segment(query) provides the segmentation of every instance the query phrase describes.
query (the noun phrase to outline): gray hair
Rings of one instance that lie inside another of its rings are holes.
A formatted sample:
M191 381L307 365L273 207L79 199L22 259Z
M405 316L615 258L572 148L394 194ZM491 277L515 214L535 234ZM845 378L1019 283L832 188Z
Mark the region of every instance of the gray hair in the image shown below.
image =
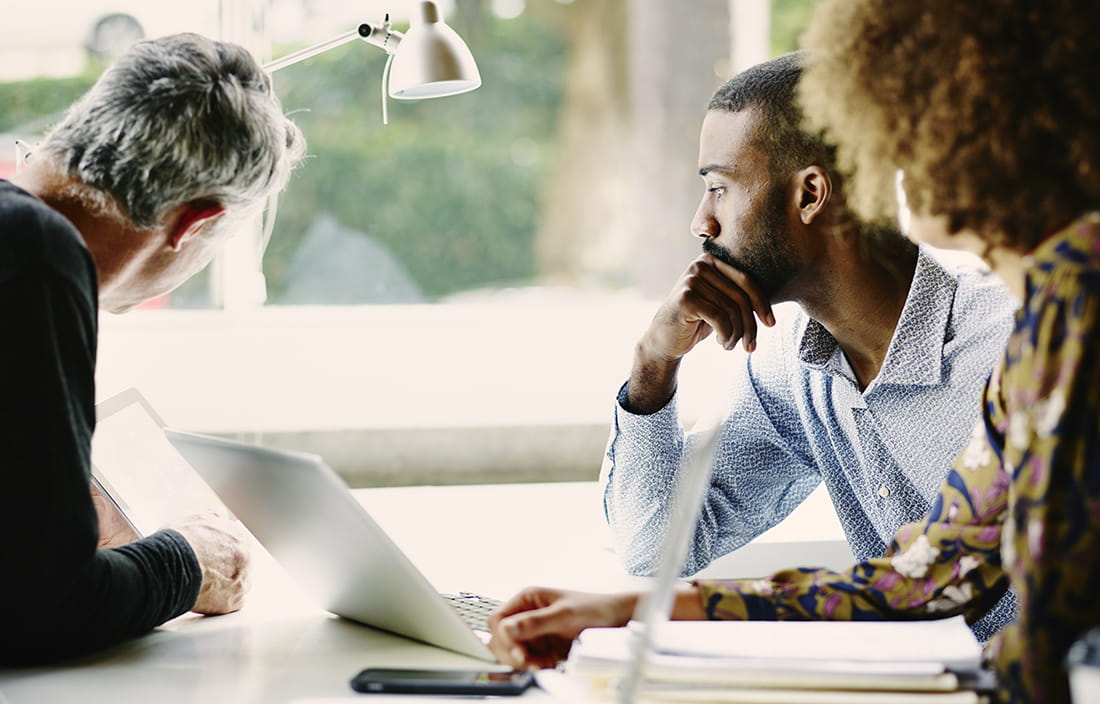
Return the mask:
M84 185L108 194L136 226L155 227L171 209L193 201L213 202L229 209L251 208L285 186L305 147L300 130L283 113L268 76L244 48L189 33L135 43L69 111L63 120L47 134L39 148L47 158Z

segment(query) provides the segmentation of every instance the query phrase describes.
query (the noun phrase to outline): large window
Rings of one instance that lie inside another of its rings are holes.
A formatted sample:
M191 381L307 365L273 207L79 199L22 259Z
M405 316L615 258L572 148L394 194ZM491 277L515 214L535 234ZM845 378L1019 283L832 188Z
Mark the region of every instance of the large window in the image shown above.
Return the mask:
M699 122L711 91L740 64L794 49L814 0L445 0L439 3L448 22L466 39L479 64L484 86L467 95L416 102L388 101L389 125L382 124L381 83L385 53L356 41L275 73L276 90L307 136L310 154L280 198L270 233L257 223L205 272L167 297L127 316L102 316L99 387L102 396L136 384L174 425L320 451L358 484L594 477L599 464L614 392L628 372L632 344L698 244L687 231L701 189L695 171ZM70 102L89 86L112 55L136 37L194 30L244 43L265 61L390 14L395 27L404 30L413 3L405 0L193 0L188 3L153 3L140 0L55 0L13 5L0 29L0 176L12 174L21 155ZM685 393L706 397L726 358L708 350L686 369Z

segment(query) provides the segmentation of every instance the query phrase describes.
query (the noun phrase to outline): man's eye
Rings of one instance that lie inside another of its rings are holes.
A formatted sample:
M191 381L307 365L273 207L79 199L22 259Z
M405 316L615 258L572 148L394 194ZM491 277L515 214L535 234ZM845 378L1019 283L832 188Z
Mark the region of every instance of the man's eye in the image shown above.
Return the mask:
M720 198L724 193L726 189L722 186L714 186L716 187L711 187L706 190L711 193L715 194L715 198Z

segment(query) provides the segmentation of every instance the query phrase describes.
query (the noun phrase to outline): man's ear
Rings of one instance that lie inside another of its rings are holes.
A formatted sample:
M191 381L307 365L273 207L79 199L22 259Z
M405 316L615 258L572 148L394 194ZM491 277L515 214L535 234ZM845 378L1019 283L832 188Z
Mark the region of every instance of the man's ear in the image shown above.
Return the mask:
M814 222L824 211L831 197L832 187L831 178L826 170L816 165L812 165L801 170L798 175L800 216L802 223L808 225Z
M225 206L209 201L194 201L178 207L169 218L168 224L170 237L169 243L173 251L180 251L183 242L198 233L207 224L225 213Z

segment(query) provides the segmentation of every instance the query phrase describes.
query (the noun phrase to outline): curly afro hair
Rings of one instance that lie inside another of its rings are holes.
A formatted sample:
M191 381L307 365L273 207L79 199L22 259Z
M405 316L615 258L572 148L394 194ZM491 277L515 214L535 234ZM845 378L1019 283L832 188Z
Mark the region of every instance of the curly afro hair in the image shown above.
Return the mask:
M837 144L840 168L851 173L850 193L853 207L868 219L895 215L895 172L903 170L907 200L913 211L946 217L950 231L972 230L992 245L1028 252L1046 236L1085 211L1100 206L1100 15L1100 2L1093 0L932 0L917 2L890 0L823 0L803 40L810 57L798 93L812 128L821 129Z

